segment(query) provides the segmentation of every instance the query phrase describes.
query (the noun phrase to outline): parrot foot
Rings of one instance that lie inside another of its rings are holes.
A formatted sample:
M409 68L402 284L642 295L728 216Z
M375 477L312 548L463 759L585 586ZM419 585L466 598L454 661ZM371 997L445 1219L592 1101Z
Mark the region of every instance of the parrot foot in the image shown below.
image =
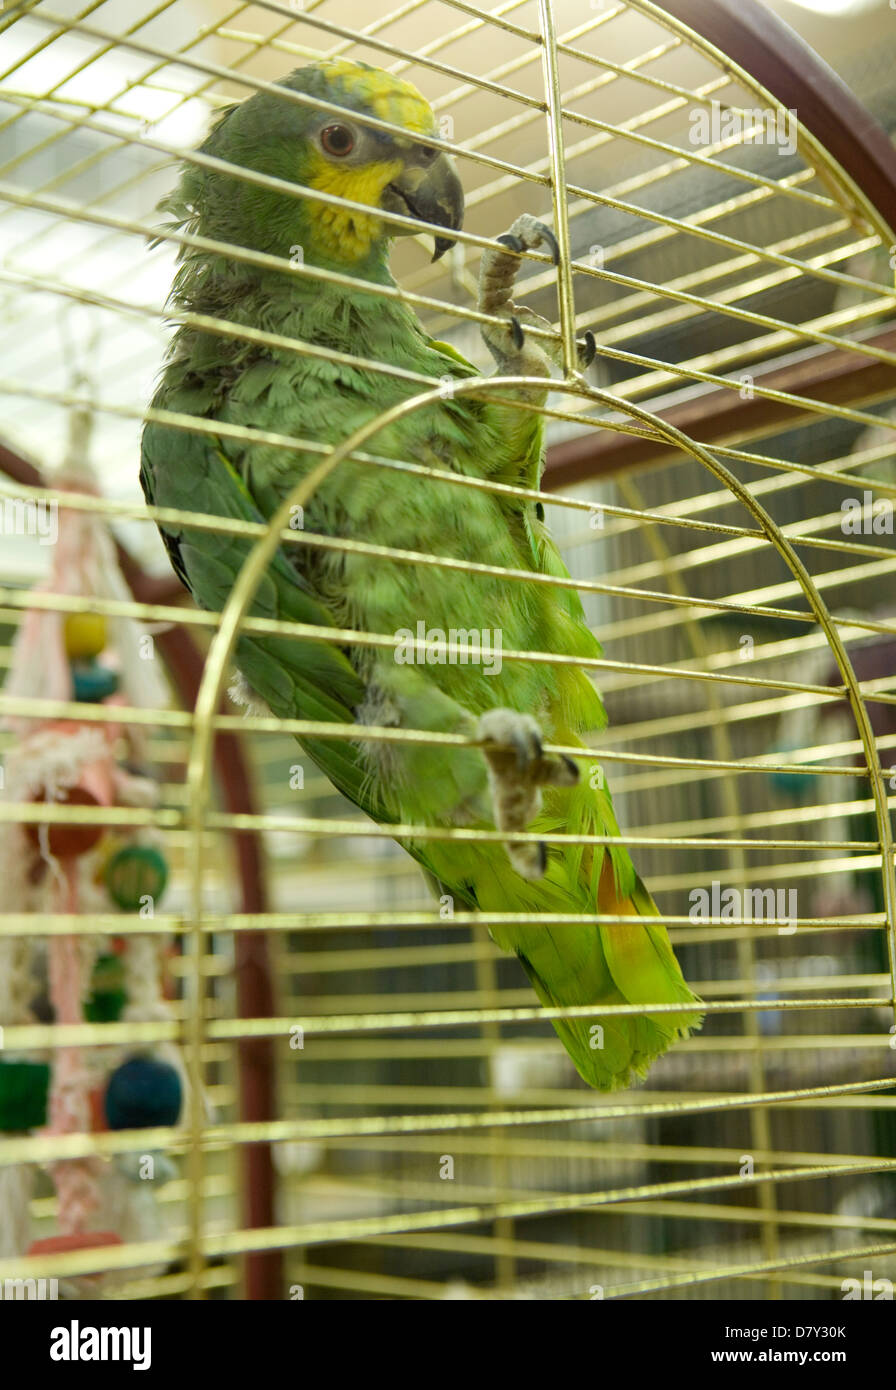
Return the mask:
M530 215L524 213L515 220L508 232L496 238L507 251L485 250L481 262L478 306L481 312L501 318L504 323L482 325L483 339L501 371L513 375L549 377L552 348L545 340L527 340L523 326L538 327L551 332L550 323L526 307L515 304L510 296L521 264L520 254L527 250L545 247L556 264L559 257L559 249L553 233L546 225Z
M515 304L511 296L523 251L545 247L556 266L559 262L559 246L551 229L531 215L524 214L516 219L509 231L495 239L509 250L502 252L487 250L482 256L479 290L479 310L506 320L506 325L484 325L482 331L484 341L495 359L500 371L515 375L550 376L550 363L560 367L561 350L556 339L527 340L524 327L534 327L553 333L551 322L527 307ZM579 370L586 370L594 360L596 349L594 335L589 331L576 343Z
M505 708L496 708L482 715L478 724L478 732L487 766L496 827L503 832L524 832L537 814L541 805L541 785L573 786L579 779L578 767L566 756L549 756L544 754L540 727L533 717ZM509 839L507 846L511 864L521 876L531 879L542 877L547 866L547 851L544 843L535 841L522 842Z

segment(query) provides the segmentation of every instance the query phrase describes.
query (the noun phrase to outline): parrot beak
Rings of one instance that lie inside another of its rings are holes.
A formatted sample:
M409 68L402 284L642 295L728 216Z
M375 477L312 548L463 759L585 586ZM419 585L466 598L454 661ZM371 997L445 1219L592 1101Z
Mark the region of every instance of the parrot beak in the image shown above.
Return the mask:
M399 176L385 188L381 202L383 210L412 216L441 228L458 229L462 226L464 207L463 189L451 158L446 153L441 153L435 158L426 160L418 154L411 156ZM455 244L454 239L441 235L435 235L432 261L436 261ZM392 235L413 234L412 230L394 227L390 229Z

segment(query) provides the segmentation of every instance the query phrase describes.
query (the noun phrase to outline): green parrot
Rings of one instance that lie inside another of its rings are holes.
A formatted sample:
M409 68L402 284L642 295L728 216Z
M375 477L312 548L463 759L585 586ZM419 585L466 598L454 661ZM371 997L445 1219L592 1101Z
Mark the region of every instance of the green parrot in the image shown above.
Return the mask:
M657 910L624 845L551 844L558 833L619 837L611 799L598 768L581 778L572 759L544 754L544 742L570 747L607 723L601 698L579 666L500 659L504 649L595 659L601 652L574 589L312 543L333 537L541 575L568 577L536 502L349 457L326 478L305 509L303 544L281 546L253 600L252 615L394 636L394 649L242 634L235 652L244 687L280 717L465 735L464 745L304 738L302 748L342 793L378 823L499 831L491 840L403 839L437 892L480 914L532 914L526 925L492 924L494 942L517 957L545 1007L682 1004L682 1011L555 1020L553 1025L584 1081L602 1091L625 1087L701 1019L700 1002L685 982ZM504 390L502 401L455 391L478 370L449 345L431 339L402 297L372 294L365 285L395 286L387 265L392 237L419 229L388 224L380 213L401 213L432 226L437 259L462 223L464 196L451 160L426 142L438 137L435 116L415 86L364 63L323 59L293 72L276 85L305 99L261 91L222 112L201 148L202 156L282 181L273 187L232 175L218 163L189 164L165 207L174 228L283 259L283 268L263 268L212 250L185 247L171 297L176 307L362 359L357 365L181 325L177 328L153 407L332 447L379 414L424 390L401 370L431 378L439 396L380 430L368 442L369 454L491 483L538 489L546 444L539 406L547 398L550 358L523 326L542 321L510 298L522 250L542 246L556 258L556 242L545 224L525 214L482 257L479 308L491 317L482 334L500 373L545 378L545 389ZM143 433L141 480L149 504L257 523L270 518L322 453L225 439L150 421ZM252 544L248 538L165 524L162 534L176 571L202 608L221 610ZM462 653L415 649L412 638L422 631L459 636ZM347 285L290 270L301 247L301 263L350 277ZM538 914L588 914L587 924L539 924ZM302 195L305 189L353 201L370 212ZM362 122L365 116L399 127L396 135ZM601 925L605 916L631 916L631 924ZM364 361L388 364L400 373L373 371Z

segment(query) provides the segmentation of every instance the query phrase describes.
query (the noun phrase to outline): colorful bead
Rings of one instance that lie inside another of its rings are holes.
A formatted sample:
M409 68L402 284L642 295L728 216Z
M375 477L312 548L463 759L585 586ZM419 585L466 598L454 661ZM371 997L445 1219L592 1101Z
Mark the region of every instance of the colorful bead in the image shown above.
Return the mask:
M124 973L122 961L116 954L103 954L96 959L91 979L91 991L84 1005L84 1016L89 1023L100 1023L118 1021L128 998L124 985Z
M105 1095L105 1111L110 1130L145 1128L174 1125L179 1119L182 1102L182 1088L179 1074L174 1067L153 1057L136 1055L124 1062L110 1076Z
M25 833L34 846L42 851L45 843L53 857L62 859L80 856L93 848L102 837L105 827L99 824L63 824L29 823L24 826ZM54 800L54 804L70 806L96 806L100 804L95 796L84 787L78 785L62 790ZM43 794L33 798L34 804L43 804L48 799Z
M65 651L70 660L83 660L93 658L103 651L107 643L107 628L105 618L98 614L86 612L69 614L65 619L63 627Z
M124 911L138 912L147 897L155 904L161 899L168 882L168 865L162 853L151 845L129 845L115 853L106 866L105 881L108 892L118 906Z
M73 684L74 700L83 703L99 703L117 692L119 687L119 676L114 670L94 662L89 663L73 662L71 667Z
M21 1060L0 1060L0 1132L22 1132L42 1127L47 1121L47 1105L50 1071L47 1063Z

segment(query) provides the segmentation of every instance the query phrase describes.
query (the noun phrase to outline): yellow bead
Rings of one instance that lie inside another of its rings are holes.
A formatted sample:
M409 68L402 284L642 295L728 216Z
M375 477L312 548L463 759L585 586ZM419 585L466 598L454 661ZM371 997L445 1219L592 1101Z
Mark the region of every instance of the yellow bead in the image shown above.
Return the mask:
M71 660L88 659L96 656L105 649L107 638L106 619L101 615L89 613L75 613L67 616L64 623L64 637L66 654Z

